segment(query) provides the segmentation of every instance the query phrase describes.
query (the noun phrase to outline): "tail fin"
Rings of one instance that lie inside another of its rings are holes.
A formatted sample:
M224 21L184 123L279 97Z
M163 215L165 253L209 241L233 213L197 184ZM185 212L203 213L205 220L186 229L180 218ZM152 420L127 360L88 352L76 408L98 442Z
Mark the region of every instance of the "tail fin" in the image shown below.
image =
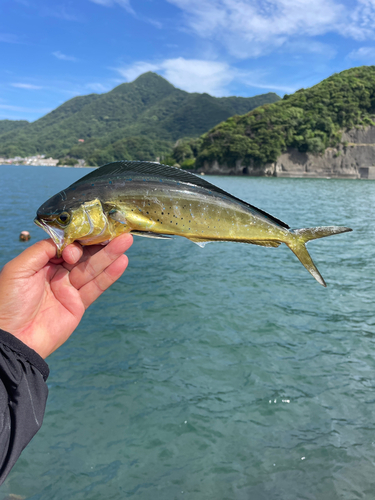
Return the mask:
M326 287L326 284L311 258L305 246L308 241L336 234L352 231L352 229L346 227L332 226L327 227L305 228L296 230L290 233L292 237L290 241L285 243L293 252L304 266L322 286Z

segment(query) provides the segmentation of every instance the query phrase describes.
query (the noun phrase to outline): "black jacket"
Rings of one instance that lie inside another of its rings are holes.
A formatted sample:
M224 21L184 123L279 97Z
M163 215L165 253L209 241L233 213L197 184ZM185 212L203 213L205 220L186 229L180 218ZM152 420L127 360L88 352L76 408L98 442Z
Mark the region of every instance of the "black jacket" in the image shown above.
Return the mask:
M12 335L0 329L0 484L2 484L23 450L41 426L44 414L48 392L46 381L49 374L49 369L47 364L36 352Z

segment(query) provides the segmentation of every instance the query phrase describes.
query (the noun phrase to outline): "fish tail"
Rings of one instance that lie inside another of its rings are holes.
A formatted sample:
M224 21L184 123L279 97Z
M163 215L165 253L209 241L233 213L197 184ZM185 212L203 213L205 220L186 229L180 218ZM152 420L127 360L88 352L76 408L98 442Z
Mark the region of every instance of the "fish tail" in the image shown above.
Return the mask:
M293 252L304 266L321 285L325 287L327 286L323 278L314 263L305 246L308 241L332 235L352 231L352 229L346 227L332 226L320 227L299 229L292 232L290 232L291 239L285 242L287 245Z

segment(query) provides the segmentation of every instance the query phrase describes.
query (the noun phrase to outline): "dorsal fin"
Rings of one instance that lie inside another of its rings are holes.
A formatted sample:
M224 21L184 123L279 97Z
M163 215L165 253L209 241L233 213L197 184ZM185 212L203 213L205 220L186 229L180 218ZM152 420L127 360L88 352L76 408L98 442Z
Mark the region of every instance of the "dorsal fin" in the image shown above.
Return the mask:
M219 193L239 202L243 204L253 212L259 214L284 228L289 229L289 226L280 220L265 212L232 195L207 181L200 176L191 173L177 168L153 162L137 161L120 161L107 164L91 172L71 185L75 187L87 181L94 181L104 177L113 180L119 177L137 175L144 175L157 178L161 177L205 188L213 192Z

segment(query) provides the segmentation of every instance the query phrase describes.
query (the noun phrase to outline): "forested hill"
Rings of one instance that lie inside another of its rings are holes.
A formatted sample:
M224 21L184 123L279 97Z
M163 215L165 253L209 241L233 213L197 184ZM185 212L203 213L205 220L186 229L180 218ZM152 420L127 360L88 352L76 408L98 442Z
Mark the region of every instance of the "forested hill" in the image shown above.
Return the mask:
M0 120L0 135L7 132L23 127L29 124L29 122L25 120L10 120L6 119L4 120Z
M121 159L146 159L153 160L158 156L169 153L175 141L182 137L197 137L222 121L235 114L243 114L262 104L275 102L280 99L276 94L271 93L249 98L236 97L216 98L207 94L189 93L176 88L163 78L156 74L149 72L142 75L132 82L122 84L107 93L99 95L95 94L73 98L40 119L21 128L2 133L0 128L0 156L8 157L44 154L59 158L68 156L86 159L88 164L99 165L109 161Z
M320 154L328 147L335 147L341 142L342 131L358 126L371 125L375 126L375 66L364 66L350 69L334 75L311 88L302 89L291 95L285 95L283 99L270 105L262 106L242 116L234 116L221 123L205 134L199 142L196 166L202 167L206 162L211 163L215 161L221 164L234 165L238 159L245 165L256 167L275 162L279 156L289 148L294 148L299 151Z

